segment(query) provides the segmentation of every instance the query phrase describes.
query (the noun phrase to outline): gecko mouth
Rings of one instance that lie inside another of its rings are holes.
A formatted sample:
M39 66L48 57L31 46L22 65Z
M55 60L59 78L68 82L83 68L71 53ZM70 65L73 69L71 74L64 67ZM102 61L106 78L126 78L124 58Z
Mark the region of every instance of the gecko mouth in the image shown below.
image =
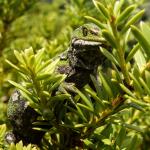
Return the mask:
M100 41L88 40L77 39L73 39L72 44L74 47L80 47L93 46L100 46L104 45L104 41Z

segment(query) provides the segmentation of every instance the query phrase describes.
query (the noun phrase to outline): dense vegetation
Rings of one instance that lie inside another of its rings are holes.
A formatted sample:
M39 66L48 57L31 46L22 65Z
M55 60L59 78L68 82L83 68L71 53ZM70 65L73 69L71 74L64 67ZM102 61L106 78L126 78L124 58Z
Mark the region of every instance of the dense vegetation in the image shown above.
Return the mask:
M72 149L132 150L148 150L150 141L150 18L149 11L150 5L148 0L117 0L70 0L66 1L62 0L45 1L29 0L0 0L0 149L21 150L25 150ZM67 76L58 72L57 68L67 63L59 57L70 46L71 36L74 30L85 23L94 23L101 29L101 37L106 41L108 46L99 49L102 54L102 58L105 58L105 62L98 66L97 75L90 74L90 83L82 87L78 87L73 84L66 83ZM14 106L11 105L16 96L18 104ZM19 117L21 124L16 121Z

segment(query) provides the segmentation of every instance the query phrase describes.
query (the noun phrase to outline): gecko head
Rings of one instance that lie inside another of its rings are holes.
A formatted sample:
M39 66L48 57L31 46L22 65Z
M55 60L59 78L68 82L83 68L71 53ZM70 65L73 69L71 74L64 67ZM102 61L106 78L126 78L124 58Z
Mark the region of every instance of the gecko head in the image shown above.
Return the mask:
M102 37L101 31L99 27L96 25L92 23L87 23L89 24L85 24L81 26L74 31L72 35L72 44L75 46L79 46L77 45L84 46L100 46L105 43L106 43L105 39L103 38Z

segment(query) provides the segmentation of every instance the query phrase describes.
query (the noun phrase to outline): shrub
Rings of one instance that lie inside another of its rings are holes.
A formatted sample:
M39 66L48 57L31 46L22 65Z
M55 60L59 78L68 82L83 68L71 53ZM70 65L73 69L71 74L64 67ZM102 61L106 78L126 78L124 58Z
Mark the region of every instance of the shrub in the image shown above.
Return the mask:
M44 21L44 36L42 35L43 40L46 43L43 47L42 41L38 41L36 46L31 42L31 47L20 51L14 50L14 60L8 59L4 61L17 71L17 78L9 78L9 83L17 88L23 98L24 102L27 103L28 107L39 115L30 122L33 130L40 131L44 133L40 143L37 143L39 149L110 149L133 149L148 149L149 137L149 116L150 112L149 108L150 88L150 71L149 67L150 47L150 28L148 22L139 21L144 13L144 9L140 10L140 6L145 2L125 1L104 0L100 2L93 0L93 4L84 0L75 0L65 4L63 2L60 9L57 8L58 12L53 14L55 19L57 14L61 16L63 24L60 32L57 33L55 26L59 22L54 23L53 28L49 29ZM59 55L67 48L68 36L73 28L87 21L92 22L98 26L101 32L101 38L107 43L107 47L100 47L99 49L107 62L100 65L96 75L91 73L90 78L91 82L82 87L76 87L74 84L65 82L68 77L66 74L60 74L58 70L60 66L68 65L68 61L62 61ZM2 131L0 137L0 143L2 148L6 148L19 150L22 149L36 149L36 147L32 148L31 144L25 142L24 138L19 138L22 142L4 146L4 134L6 131L6 126L2 125L0 129ZM15 114L20 110L9 106L11 101L8 102L8 111L10 115L15 113L14 117L18 117L20 114ZM16 133L13 127L13 135L23 137L24 132L20 132ZM29 120L26 116L27 112L23 111L23 117L19 121L25 118ZM71 19L66 29L64 20L68 20ZM19 123L18 128L23 127L22 131L27 131L23 125ZM92 6L96 6L94 10L89 11ZM57 38L49 43L49 41L53 37ZM63 16L60 15L60 10L64 12ZM48 33L50 31L54 33L50 36ZM43 14L45 18L48 19L47 15ZM28 145L26 148L23 143ZM52 6L56 9L55 5ZM68 34L67 36L62 33ZM20 46L22 46L19 41Z

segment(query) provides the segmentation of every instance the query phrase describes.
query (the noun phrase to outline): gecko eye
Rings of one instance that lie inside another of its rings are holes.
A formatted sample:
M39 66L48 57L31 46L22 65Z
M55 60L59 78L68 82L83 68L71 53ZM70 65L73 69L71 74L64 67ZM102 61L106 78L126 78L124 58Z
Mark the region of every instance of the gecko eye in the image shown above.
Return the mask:
M82 27L83 36L87 36L88 34L88 29L86 27Z

